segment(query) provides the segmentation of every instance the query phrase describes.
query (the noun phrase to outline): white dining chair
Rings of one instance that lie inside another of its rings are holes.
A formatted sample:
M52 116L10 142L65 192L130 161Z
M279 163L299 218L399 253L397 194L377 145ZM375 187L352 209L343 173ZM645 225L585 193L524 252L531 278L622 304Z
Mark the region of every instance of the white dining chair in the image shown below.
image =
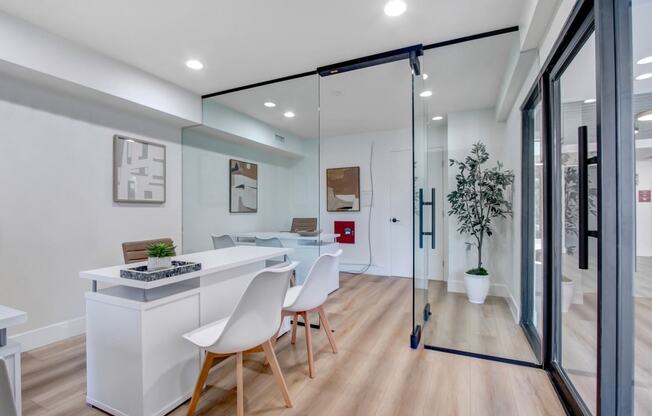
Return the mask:
M18 415L15 401L9 376L8 368L4 359L0 358L0 415L5 416L16 416Z
M257 273L239 300L231 315L228 317L209 324L183 335L183 337L206 351L203 367L198 377L187 415L194 415L202 391L208 375L215 359L235 355L236 359L237 401L237 416L244 416L243 365L243 354L247 353L264 352L273 374L283 395L287 407L292 407L291 399L271 342L280 328L283 302L289 285L290 275L298 263L294 262L284 267L265 269Z
M311 378L315 377L311 331L309 312L318 312L321 324L324 329L334 353L338 351L331 327L323 306L329 294L329 282L334 274L339 274L337 258L342 254L342 249L333 254L327 253L320 256L312 266L303 284L292 287L287 291L283 308L283 316L292 316L292 330L291 343L296 344L298 317L302 315L304 324L308 357L309 374Z
M234 241L230 235L226 234L218 236L216 235L211 235L214 248L215 249L220 249L224 248L235 247L236 245Z

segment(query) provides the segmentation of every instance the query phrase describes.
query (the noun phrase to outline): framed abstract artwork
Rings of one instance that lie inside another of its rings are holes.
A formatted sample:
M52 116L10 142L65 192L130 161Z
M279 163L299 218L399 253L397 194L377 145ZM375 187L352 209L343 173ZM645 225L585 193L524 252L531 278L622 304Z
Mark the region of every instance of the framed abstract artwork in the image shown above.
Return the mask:
M327 193L326 197L327 203L327 211L332 212L360 211L360 171L359 167L344 167L342 168L334 168L326 170Z
M162 145L122 136L115 134L113 142L113 202L130 203L164 203L166 199L166 148Z
M230 159L230 197L229 204L231 213L257 213L257 192L258 168L257 164L233 159Z

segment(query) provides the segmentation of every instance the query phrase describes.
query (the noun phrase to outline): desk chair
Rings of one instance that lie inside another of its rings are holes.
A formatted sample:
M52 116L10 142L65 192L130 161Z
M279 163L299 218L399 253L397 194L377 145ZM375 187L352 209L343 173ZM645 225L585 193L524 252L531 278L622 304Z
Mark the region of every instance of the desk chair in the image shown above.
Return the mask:
M234 241L231 237L230 235L224 234L226 235L222 235L218 236L214 235L211 236L212 238L214 249L219 249L231 247L235 247L236 245Z
M153 244L160 243L165 243L170 245L174 245L172 238L160 238L162 239L146 240L140 241L126 242L122 243L122 247L124 260L125 264L128 264L137 262L146 261L148 257L147 248Z
M204 326L182 336L206 351L205 361L197 380L187 415L194 415L202 391L213 362L216 358L236 355L237 402L237 416L244 416L243 371L243 353L264 352L273 374L285 400L286 407L292 407L290 396L272 345L271 340L278 332L282 321L281 312L291 273L297 265L296 261L282 268L265 269L256 274L230 316Z
M298 317L302 316L304 321L309 371L310 378L315 377L311 331L309 312L317 312L334 354L338 352L335 340L323 306L329 294L328 285L329 278L334 273L339 273L337 259L342 253L342 249L333 254L327 253L320 256L312 266L303 284L288 289L283 306L283 316L292 316L292 330L291 343L295 344L296 340Z
M312 232L317 231L317 218L293 218L290 232L295 233L302 231Z
M10 381L8 369L5 360L0 357L0 415L7 416L16 416L18 415Z
M282 248L284 247L280 239L276 237L267 238L263 238L255 237L255 246L265 247ZM290 261L287 255L284 255L282 259L278 258L269 260L266 260L266 267L273 267L286 264Z

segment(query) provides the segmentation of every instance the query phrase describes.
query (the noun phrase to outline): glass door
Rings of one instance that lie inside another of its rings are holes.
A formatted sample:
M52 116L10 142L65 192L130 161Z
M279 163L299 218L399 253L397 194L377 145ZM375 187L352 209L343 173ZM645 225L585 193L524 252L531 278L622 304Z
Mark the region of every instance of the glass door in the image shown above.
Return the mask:
M553 175L557 186L552 211L557 214L553 222L554 246L553 252L554 270L553 311L556 329L554 363L584 413L596 414L598 347L598 216L599 198L597 156L598 150L596 100L596 69L595 36L590 29L583 35L578 36L578 42L570 51L570 57L553 74L554 138L553 142L554 162Z
M412 71L412 145L413 155L413 234L414 238L413 271L413 331L411 342L413 349L418 346L421 334L430 315L430 306L428 301L429 267L430 251L436 247L436 219L435 215L436 191L435 187L429 187L430 183L428 176L428 148L427 119L428 111L426 98L433 93L425 88L423 72L419 58L415 52L410 58L410 64Z

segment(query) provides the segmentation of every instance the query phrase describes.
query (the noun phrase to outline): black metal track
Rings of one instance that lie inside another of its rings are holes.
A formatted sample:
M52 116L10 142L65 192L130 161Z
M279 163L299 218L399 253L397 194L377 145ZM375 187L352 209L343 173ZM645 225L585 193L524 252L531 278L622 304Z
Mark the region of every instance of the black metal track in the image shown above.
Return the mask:
M443 347L433 346L424 344L424 349L442 352L451 354L464 356L498 362L505 363L527 367L534 368L542 369L542 365L525 361L488 355L459 350L452 349Z
M349 64L357 62L362 65L364 57L347 61L337 64L323 66L318 69L265 81L233 88L204 95L201 97L204 99L258 87L271 84L318 74L319 69L323 69L340 66L347 63ZM485 38L518 31L519 26L513 26L505 28L481 33L430 44L422 46L422 50L427 50ZM378 57L384 55L389 55L393 52L405 50L414 50L414 46L410 47L368 56L368 58ZM357 69L358 68L352 68L348 70ZM362 67L371 65L363 65Z

